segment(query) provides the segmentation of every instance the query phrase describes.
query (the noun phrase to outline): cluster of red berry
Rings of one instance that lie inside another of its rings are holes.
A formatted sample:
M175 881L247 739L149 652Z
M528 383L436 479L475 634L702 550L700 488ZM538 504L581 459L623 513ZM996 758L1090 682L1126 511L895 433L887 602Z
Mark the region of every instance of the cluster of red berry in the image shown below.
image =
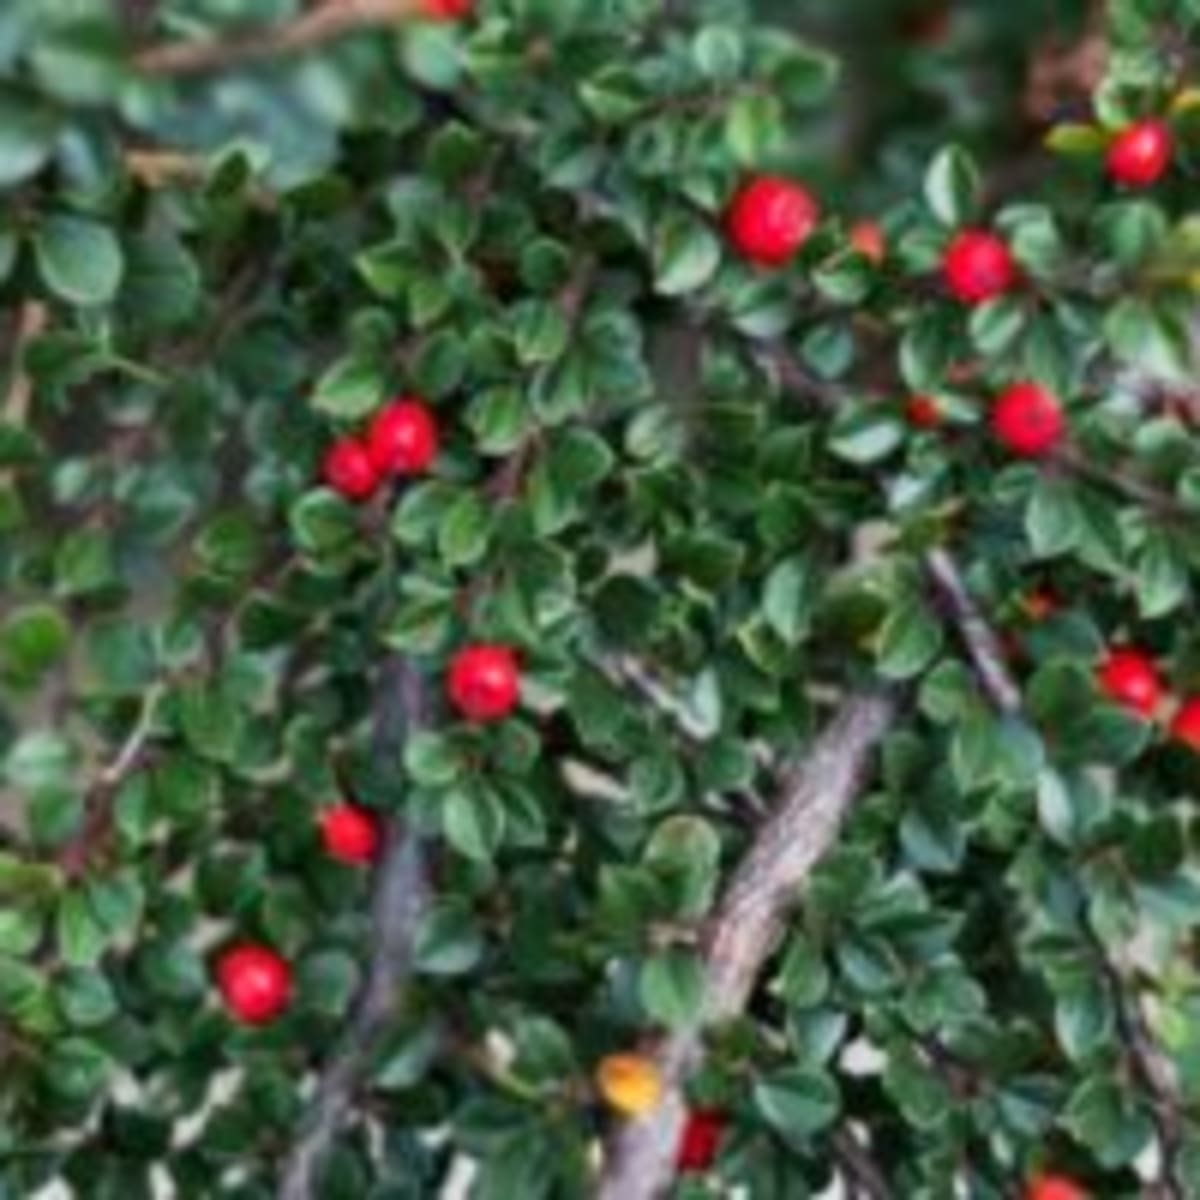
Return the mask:
M1133 648L1122 648L1111 651L1099 665L1097 676L1101 689L1115 702L1148 720L1158 718L1165 709L1173 714L1168 727L1172 738L1200 753L1200 695L1172 702L1154 660L1143 651Z
M778 267L790 262L819 224L819 206L805 188L788 179L766 176L752 180L737 194L726 215L726 228L735 247L746 260L762 268ZM1021 278L1009 245L996 233L981 229L964 229L952 238L942 256L941 274L948 293L964 305L977 306L1015 289ZM1049 389L1027 380L1010 386L995 399L989 416L993 436L1008 452L1033 459L1051 454L1062 444L1068 429L1061 401ZM1107 173L1116 183L1129 187L1148 187L1158 181L1171 165L1173 145L1169 128L1161 120L1149 119L1129 125L1112 140L1107 157ZM860 222L851 229L850 245L870 261L879 264L887 253L882 232L874 222ZM906 418L916 428L929 429L940 425L943 416L935 398L917 395L906 402Z
M479 644L466 647L453 656L446 679L446 691L451 704L463 718L478 725L503 721L516 709L520 699L520 669L516 653L506 646ZM272 948L246 942L224 952L216 967L217 986L231 1015L245 1024L262 1024L272 1021L286 1011L292 996L292 974L290 964ZM319 830L324 849L332 859L352 866L368 866L376 860L384 837L381 822L372 811L354 803L342 802L329 807L319 816Z

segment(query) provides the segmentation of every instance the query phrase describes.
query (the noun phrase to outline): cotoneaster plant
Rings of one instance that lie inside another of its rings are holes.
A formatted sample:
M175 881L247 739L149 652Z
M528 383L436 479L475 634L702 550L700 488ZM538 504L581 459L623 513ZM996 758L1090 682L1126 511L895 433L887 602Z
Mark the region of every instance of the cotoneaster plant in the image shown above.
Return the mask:
M313 4L13 0L0 14L0 971L0 1192L14 1196L607 1200L826 1198L1183 1200L1200 1194L1200 881L1195 850L1200 763L1200 408L1194 347L1200 240L1191 186L1199 145L1196 5L1168 0L1043 5L850 0L831 8L738 0L320 0Z

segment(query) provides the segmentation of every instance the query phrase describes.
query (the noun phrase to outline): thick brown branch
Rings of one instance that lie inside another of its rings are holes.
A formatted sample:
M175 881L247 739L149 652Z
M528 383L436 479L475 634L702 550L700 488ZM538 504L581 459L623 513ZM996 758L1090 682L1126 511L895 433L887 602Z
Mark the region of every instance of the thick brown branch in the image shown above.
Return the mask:
M787 913L814 868L832 846L861 789L874 750L889 728L894 715L894 699L885 693L865 693L849 697L807 753L785 776L777 809L755 837L716 909L702 940L706 984L704 1009L695 1023L664 1038L653 1053L665 1084L663 1102L649 1115L616 1128L607 1150L605 1167L596 1192L597 1200L651 1200L664 1194L672 1183L676 1150L686 1114L685 1086L702 1058L704 1032L743 1013L763 967L779 940Z
M925 557L926 569L936 590L948 609L986 695L995 708L1006 715L1016 715L1022 708L1021 692L1009 668L1004 650L997 635L976 604L955 561L948 551L939 548L931 551Z
M411 974L414 935L430 899L424 844L402 819L396 817L389 821L383 855L373 883L371 958L348 1028L323 1070L298 1137L284 1163L277 1192L278 1200L310 1200L318 1195L320 1170L351 1108L372 1053ZM410 732L428 724L430 703L425 681L406 660L395 656L386 660L380 674L373 756L383 777L393 776Z
M135 58L135 65L148 74L163 76L199 75L274 58L298 54L357 32L392 27L419 16L419 0L326 0L328 1L286 23L227 40L171 42L142 50Z

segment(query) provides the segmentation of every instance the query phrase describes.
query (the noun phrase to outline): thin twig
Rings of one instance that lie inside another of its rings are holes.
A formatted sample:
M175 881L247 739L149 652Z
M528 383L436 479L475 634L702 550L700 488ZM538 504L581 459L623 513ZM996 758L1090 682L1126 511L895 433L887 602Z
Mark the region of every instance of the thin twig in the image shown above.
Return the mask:
M288 22L226 40L194 40L171 42L147 48L134 57L134 66L151 75L176 77L205 74L265 60L298 54L354 33L392 27L420 16L419 0L328 0L322 4Z
M858 1189L871 1200L892 1200L892 1191L883 1174L873 1159L868 1149L850 1125L845 1125L834 1133L832 1140L834 1153L843 1172Z
M1090 461L1075 448L1067 448L1057 454L1055 459L1071 472L1148 509L1164 517L1175 519L1195 519L1197 513L1173 495L1122 470L1111 469Z
M94 857L99 846L106 840L112 819L114 798L128 777L145 762L148 744L152 738L158 707L167 690L166 683L158 682L150 687L143 697L137 719L113 757L97 774L88 792L83 826L76 835L58 851L57 862L71 876L81 874Z
M1117 1029L1132 1073L1149 1098L1150 1115L1160 1150L1160 1169L1156 1189L1148 1195L1148 1200L1188 1200L1190 1192L1180 1173L1180 1158L1185 1148L1186 1136L1178 1087L1173 1071L1147 1025L1139 999L1129 996L1126 979L1112 959L1086 913L1084 921L1113 1002Z
M1009 667L1000 639L976 604L952 555L944 548L935 548L925 555L926 568L935 588L947 606L988 699L1001 712L1010 716L1020 713L1023 697Z
M350 1111L375 1047L397 1005L412 970L412 955L416 929L428 906L430 893L424 844L404 820L395 816L388 824L383 854L373 885L371 959L348 1026L336 1050L325 1063L300 1131L284 1162L277 1193L278 1200L311 1200L318 1195L320 1171ZM394 777L404 744L412 732L428 724L430 700L425 680L405 658L390 656L380 672L373 751L376 767L385 778Z
M1130 1003L1122 976L1110 959L1105 947L1085 915L1084 928L1096 954L1114 1003L1119 1034L1137 1079L1151 1099L1151 1115L1162 1154L1160 1175L1155 1195L1163 1200L1187 1200L1188 1190L1178 1176L1178 1159L1184 1140L1181 1105L1170 1069L1145 1024L1139 1003ZM1014 716L1022 711L1021 695L1008 669L997 635L970 598L952 558L943 551L934 551L926 560L935 582L947 600L952 615L992 704L1002 713Z
M706 928L701 945L705 973L704 1008L695 1022L662 1038L653 1053L664 1084L664 1097L650 1115L618 1125L608 1143L604 1169L596 1189L597 1200L652 1200L666 1193L672 1184L678 1142L686 1117L685 1087L702 1058L705 1030L743 1014L763 967L779 941L788 911L815 867L832 846L863 785L873 752L892 724L896 704L889 693L869 692L848 697L804 757L793 766L782 783L778 808L754 838Z
M39 301L26 301L18 311L12 349L12 362L9 386L0 409L3 419L7 424L20 427L26 423L33 394L33 385L24 362L25 353L30 343L44 332L48 324L49 314L47 306Z

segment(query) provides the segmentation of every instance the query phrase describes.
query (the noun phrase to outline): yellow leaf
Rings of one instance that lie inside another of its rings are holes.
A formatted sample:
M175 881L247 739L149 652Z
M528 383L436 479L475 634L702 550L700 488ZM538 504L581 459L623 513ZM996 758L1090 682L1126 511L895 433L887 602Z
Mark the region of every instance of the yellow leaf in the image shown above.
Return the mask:
M662 1099L663 1085L661 1074L652 1060L636 1054L614 1054L603 1059L596 1070L596 1081L599 1092L609 1106L628 1117L644 1116L656 1108Z

